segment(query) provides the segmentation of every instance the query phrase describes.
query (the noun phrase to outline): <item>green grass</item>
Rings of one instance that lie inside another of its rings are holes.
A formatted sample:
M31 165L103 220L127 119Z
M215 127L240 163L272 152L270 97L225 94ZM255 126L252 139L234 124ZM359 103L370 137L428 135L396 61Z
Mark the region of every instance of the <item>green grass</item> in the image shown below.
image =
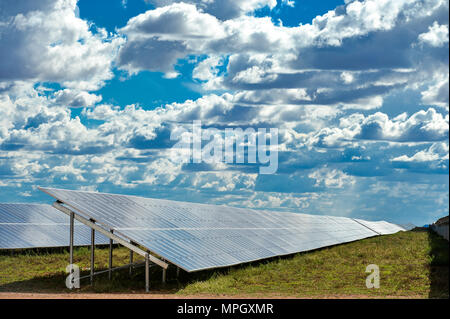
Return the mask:
M157 267L151 268L152 292L186 295L277 297L388 297L449 298L448 275L448 242L433 233L422 231L409 231L386 236L381 236L286 257L279 258L228 268L188 274L183 272L177 281L174 268L169 269L167 286L161 285L161 270ZM0 292L10 291L29 292L70 292L65 286L65 269L68 257L67 250L57 252L24 252L13 255L0 255ZM143 268L137 268L130 277L127 270L114 272L112 281L107 280L107 274L96 277L94 286L89 286L89 279L82 281L82 288L72 293L87 292L143 292L144 279ZM366 274L365 269L368 264L377 264L380 268L380 289L367 289L365 285ZM83 274L87 274L89 265L89 248L77 248L75 252L75 263L81 267ZM96 249L96 269L107 269L108 249ZM128 262L128 249L118 247L114 252L114 265L122 265Z
M208 293L213 294L225 294L256 293L274 295L299 296L329 296L344 295L434 297L448 297L448 242L431 233L425 232L403 232L397 234L372 238L306 253L299 254L292 258L284 258L254 266L249 266L230 269L226 274L218 274L207 280L194 282L182 289L177 293L194 294ZM380 268L380 289L367 289L365 283L366 276L365 269L368 264L377 264Z

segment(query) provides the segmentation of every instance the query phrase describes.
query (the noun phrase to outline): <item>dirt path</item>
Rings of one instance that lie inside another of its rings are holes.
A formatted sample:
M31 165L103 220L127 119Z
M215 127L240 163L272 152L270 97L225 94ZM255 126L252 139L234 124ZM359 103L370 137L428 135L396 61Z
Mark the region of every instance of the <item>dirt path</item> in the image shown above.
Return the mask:
M265 296L257 296L253 295L245 296L217 295L210 295L206 294L198 295L181 295L169 294L147 293L135 293L131 294L121 293L64 293L28 293L6 292L4 293L0 293L0 299L212 299L245 299L254 298L263 299ZM265 298L290 298L283 296L277 296L267 297Z
M402 299L406 298L411 299L424 298L421 296L385 296L381 297L362 295L335 295L313 296L306 296L298 297L274 295L242 295L238 296L232 295L210 295L206 294L198 295L176 295L172 294L142 293L129 294L119 293L115 294L109 293L31 293L6 292L0 292L0 299L312 299L316 298L325 299L362 299L371 298Z

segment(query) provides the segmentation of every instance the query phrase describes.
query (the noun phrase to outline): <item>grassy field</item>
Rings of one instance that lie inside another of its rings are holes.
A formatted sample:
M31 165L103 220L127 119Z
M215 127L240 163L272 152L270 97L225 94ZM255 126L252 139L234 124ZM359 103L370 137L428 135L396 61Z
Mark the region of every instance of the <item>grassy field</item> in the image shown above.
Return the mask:
M433 233L425 231L410 231L385 236L381 236L304 253L224 269L198 272L190 274L182 272L177 280L174 268L168 270L168 281L166 285L161 285L161 270L156 267L151 269L151 288L153 293L159 293L196 296L206 295L211 296L284 297L388 297L433 298L449 298L448 273L448 242ZM130 277L127 269L114 272L112 281L108 280L107 274L96 276L94 286L89 286L89 279L82 280L80 289L72 292L65 287L66 268L68 257L67 251L24 251L20 253L0 255L0 292L36 292L61 293L115 292L138 293L144 292L144 277L143 268L137 268ZM380 289L367 289L365 285L366 274L365 269L368 264L377 264L380 268ZM89 274L89 248L77 248L75 252L75 263L79 265L83 274ZM96 249L96 269L103 269L107 268L108 248ZM114 252L114 266L128 263L128 250L118 247Z

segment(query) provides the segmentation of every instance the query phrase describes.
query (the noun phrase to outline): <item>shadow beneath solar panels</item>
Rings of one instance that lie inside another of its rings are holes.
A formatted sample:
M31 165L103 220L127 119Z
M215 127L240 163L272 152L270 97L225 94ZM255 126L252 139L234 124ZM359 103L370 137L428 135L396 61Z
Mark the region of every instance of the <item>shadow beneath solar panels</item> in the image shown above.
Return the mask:
M139 269L135 269L131 275L128 270L113 271L111 281L108 277L107 267L98 267L97 271L105 271L102 275L95 276L93 285L91 287L89 278L83 278L80 282L80 289L69 290L65 285L66 279L68 274L62 271L56 274L45 275L37 275L30 279L26 280L18 280L11 283L0 285L0 292L33 293L98 293L143 293L145 290L144 281L145 275L142 267ZM177 290L178 285L169 281L167 285L163 286L160 280L161 276L161 271L155 267L150 270L151 281L150 283L152 293L171 293ZM89 276L89 270L83 270L80 276Z
M100 272L105 271L104 273L94 277L94 284L90 286L90 278L83 278L80 282L80 289L69 290L65 285L66 279L68 274L62 271L55 273L54 269L49 270L53 273L47 274L43 273L27 274L34 276L30 279L22 280L18 278L13 282L5 284L0 284L0 292L45 294L52 293L62 294L63 293L125 293L145 293L145 275L143 265L136 267L130 275L129 268L113 271L111 281L108 277L108 267L97 267L96 271ZM177 278L176 267L170 267L167 271L167 280L165 284L162 283L162 269L158 266L154 265L150 267L150 292L153 294L171 294L175 293L189 284L196 281L209 278L220 273L226 274L228 269L221 269L213 271L203 271L196 273L189 273L181 271ZM89 276L89 269L82 267L81 276ZM52 268L50 264L47 268Z
M427 229L428 234L429 248L430 263L429 266L429 275L430 287L429 298L448 298L449 288L449 242L431 230Z

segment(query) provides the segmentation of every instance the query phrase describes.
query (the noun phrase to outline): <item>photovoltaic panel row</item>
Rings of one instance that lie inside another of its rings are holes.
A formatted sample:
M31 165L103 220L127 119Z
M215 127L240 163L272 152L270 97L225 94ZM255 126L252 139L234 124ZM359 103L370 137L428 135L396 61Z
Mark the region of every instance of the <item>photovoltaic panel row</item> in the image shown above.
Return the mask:
M261 259L289 254L347 242L378 235L367 227L349 218L263 211L231 207L154 199L132 196L42 188L47 193L84 217L91 218L108 229L114 229L115 233L140 244L163 258L187 271L191 271L228 266Z
M9 223L54 223L59 224L68 223L69 219L63 214L51 206L46 204L20 203L0 203L0 224Z
M43 204L34 204L0 203L0 249L40 248L63 247L69 245L69 217L63 214L51 206ZM90 229L86 226L78 222L74 224L74 244L78 246L90 245ZM96 244L103 244L109 243L109 240L101 234L96 234Z

